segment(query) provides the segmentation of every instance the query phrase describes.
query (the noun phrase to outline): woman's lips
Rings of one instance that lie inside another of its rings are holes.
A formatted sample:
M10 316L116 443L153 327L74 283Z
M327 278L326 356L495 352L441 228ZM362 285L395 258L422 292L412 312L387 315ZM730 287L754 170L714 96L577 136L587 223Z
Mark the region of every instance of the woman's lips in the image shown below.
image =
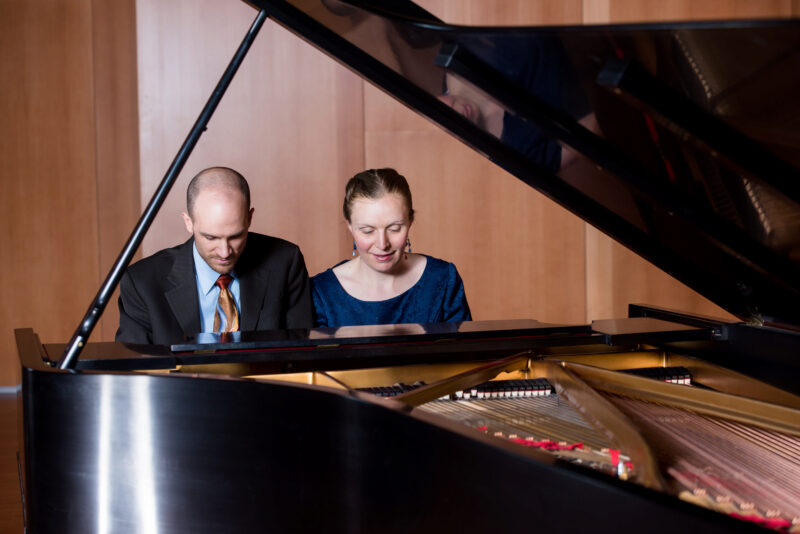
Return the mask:
M466 118L471 121L473 120L474 111L473 111L472 107L468 104L464 104L463 107L463 113Z
M388 261L393 257L393 253L388 253L390 254L382 254L384 255L377 254L373 254L373 255L377 261L384 262Z

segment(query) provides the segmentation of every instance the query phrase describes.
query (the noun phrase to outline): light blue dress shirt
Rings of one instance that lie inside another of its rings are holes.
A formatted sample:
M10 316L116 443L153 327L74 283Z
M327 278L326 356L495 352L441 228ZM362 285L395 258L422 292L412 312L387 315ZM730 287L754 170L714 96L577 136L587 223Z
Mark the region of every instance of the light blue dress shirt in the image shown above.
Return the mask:
M213 332L213 327L214 317L220 290L216 283L220 275L210 267L200 255L194 243L193 244L193 254L200 308L201 332ZM234 270L229 274L234 278L228 287L233 296L237 310L241 318L240 288L238 278Z

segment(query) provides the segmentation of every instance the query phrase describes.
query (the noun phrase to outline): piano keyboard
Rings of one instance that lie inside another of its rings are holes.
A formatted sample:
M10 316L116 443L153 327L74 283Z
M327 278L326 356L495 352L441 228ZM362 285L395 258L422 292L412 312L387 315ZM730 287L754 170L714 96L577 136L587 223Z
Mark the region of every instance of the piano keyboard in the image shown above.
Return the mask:
M660 380L666 382L685 385L691 385L691 373L684 367L657 367L651 368L630 369L621 371L622 372L648 378Z
M491 381L480 384L466 390L459 390L440 400L464 400L490 398L511 398L544 396L552 393L552 385L545 379L524 379L522 380L505 380ZM378 387L360 388L359 390L382 397L393 397L412 390L425 384L423 381L410 385L401 383L385 387Z
M535 379L503 380L493 380L479 384L468 389L456 391L440 400L471 400L484 399L525 398L551 395L553 391L552 385L545 378ZM672 383L691 385L691 375L685 367L657 367L653 368L627 369L621 372ZM417 382L413 384L400 383L388 386L357 388L360 391L387 398L394 397L425 385L425 382Z

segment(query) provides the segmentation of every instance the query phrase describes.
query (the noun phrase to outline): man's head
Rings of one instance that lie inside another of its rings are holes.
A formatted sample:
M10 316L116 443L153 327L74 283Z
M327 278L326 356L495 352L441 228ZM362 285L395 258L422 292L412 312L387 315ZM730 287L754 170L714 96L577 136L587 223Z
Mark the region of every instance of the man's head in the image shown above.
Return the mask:
M232 169L221 167L214 167L202 171L193 178L187 190L187 211L182 214L187 230L194 235L195 244L200 255L212 269L221 274L230 273L244 250L253 212L250 203L249 187L244 177Z

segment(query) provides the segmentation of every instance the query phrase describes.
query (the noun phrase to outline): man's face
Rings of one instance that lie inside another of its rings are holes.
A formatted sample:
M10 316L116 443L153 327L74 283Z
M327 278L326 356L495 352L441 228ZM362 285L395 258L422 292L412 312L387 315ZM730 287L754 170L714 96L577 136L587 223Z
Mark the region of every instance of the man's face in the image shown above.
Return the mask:
M240 192L229 189L209 187L201 191L196 198L192 214L183 213L184 222L188 231L193 234L196 246L200 255L213 270L221 274L227 274L232 270L245 248L248 230L250 225L253 209L245 205L244 197Z

